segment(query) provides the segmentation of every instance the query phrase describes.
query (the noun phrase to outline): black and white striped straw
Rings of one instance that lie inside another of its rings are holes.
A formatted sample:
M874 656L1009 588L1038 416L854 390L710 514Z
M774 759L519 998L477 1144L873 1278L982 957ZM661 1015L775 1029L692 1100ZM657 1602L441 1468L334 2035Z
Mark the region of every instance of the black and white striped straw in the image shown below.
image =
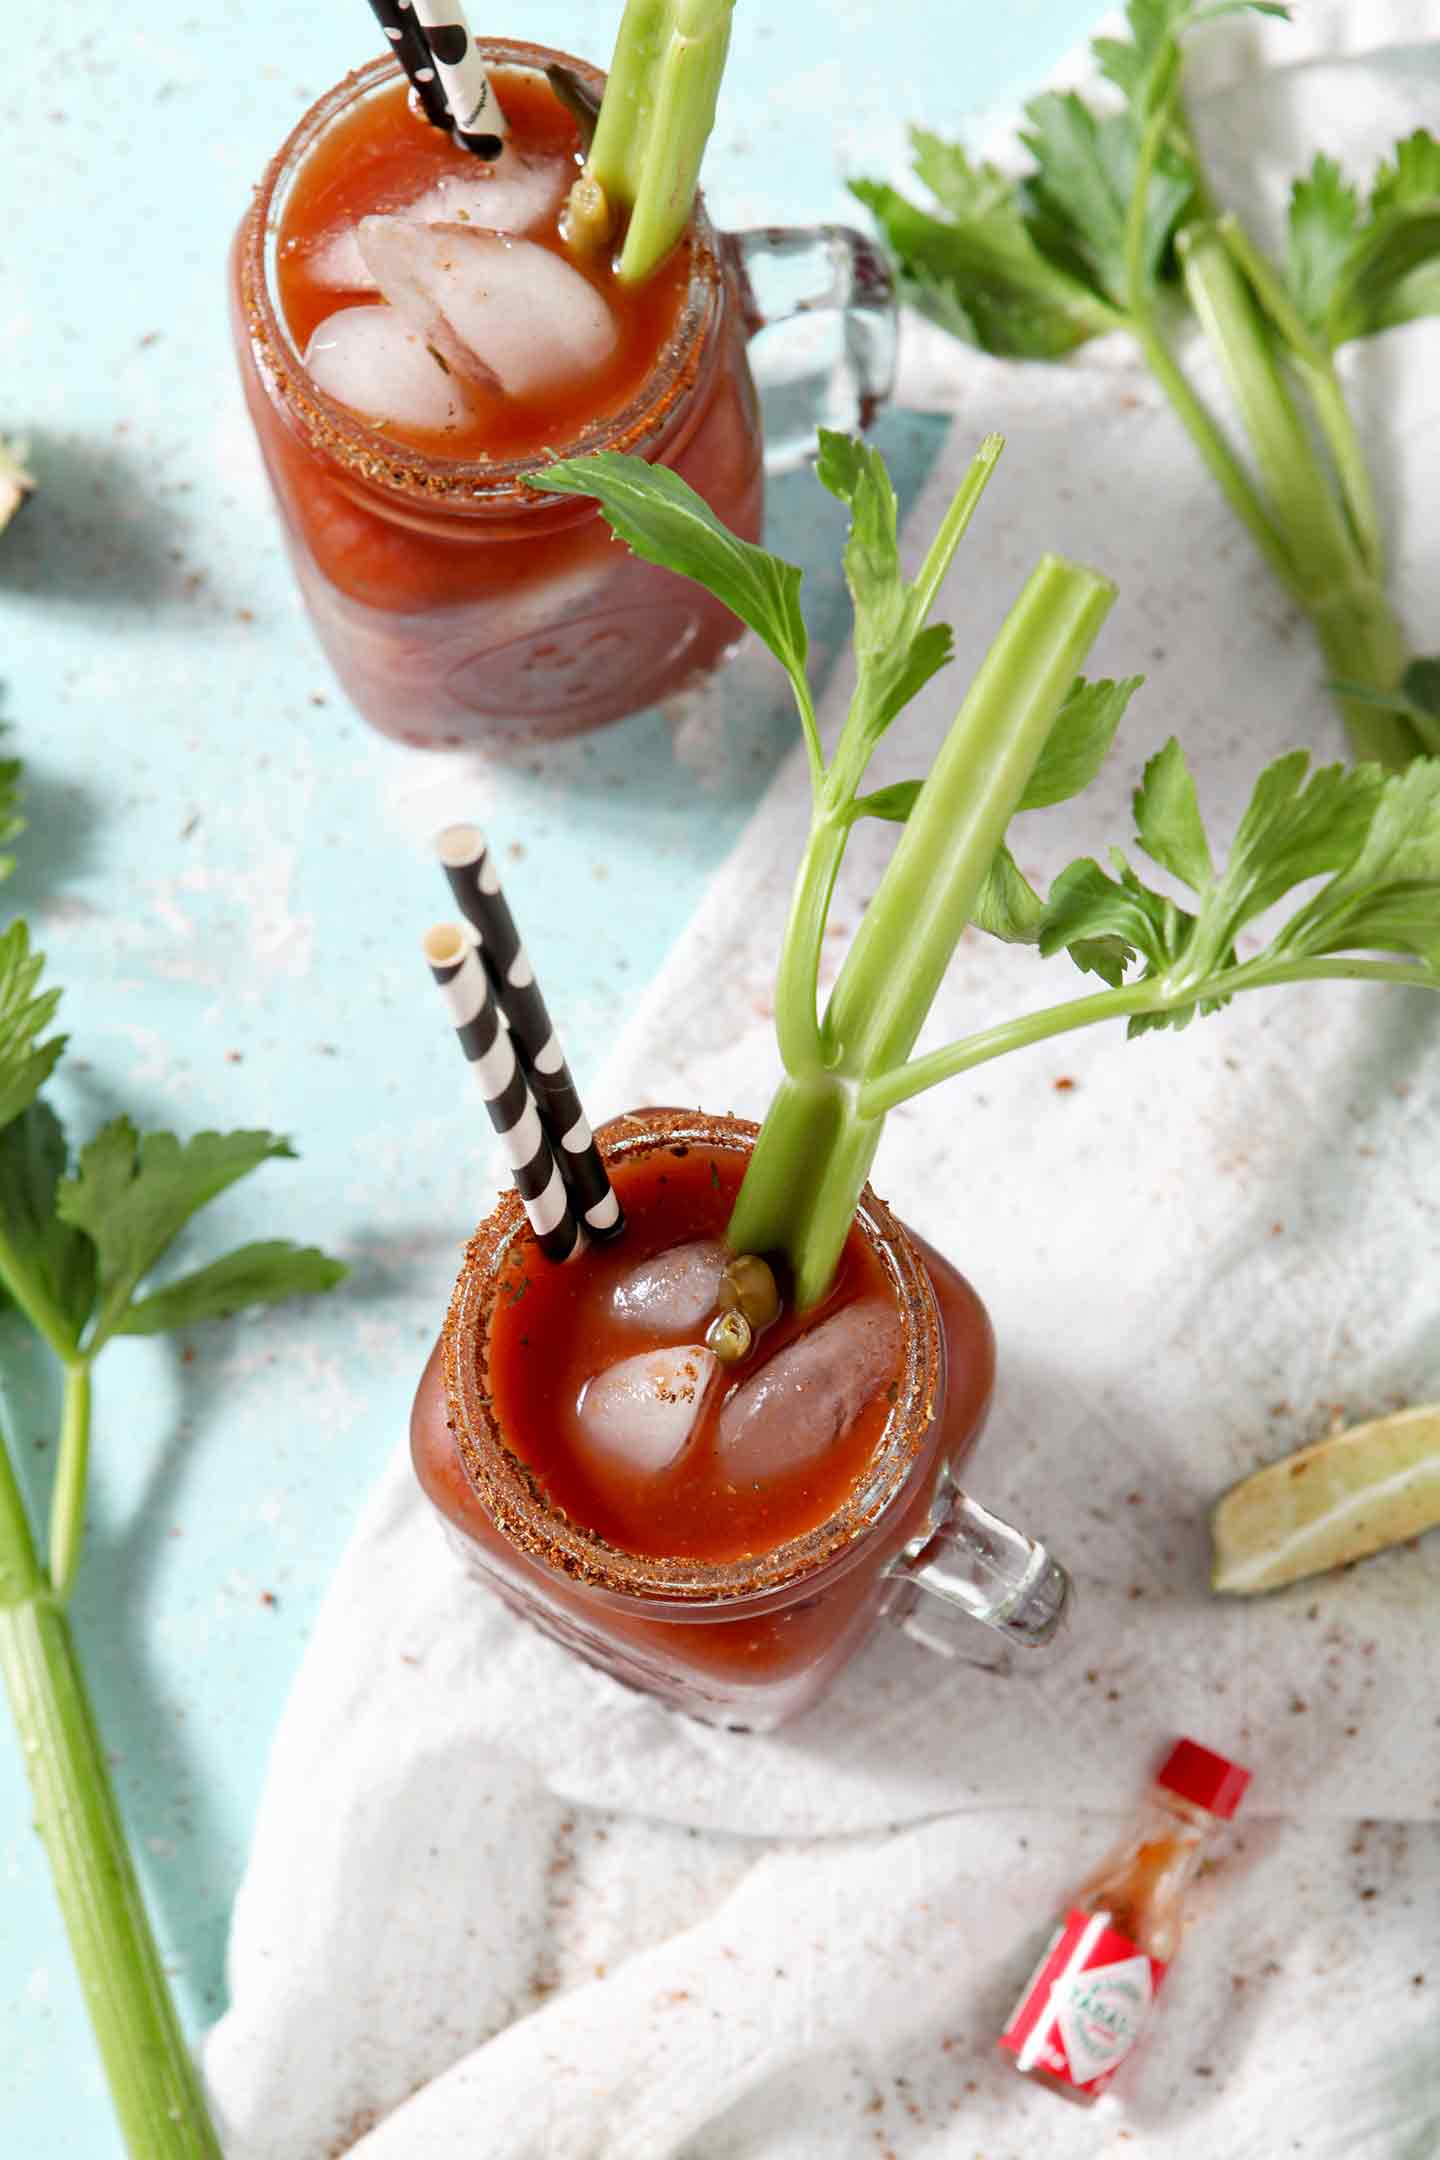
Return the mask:
M484 159L499 157L509 132L508 123L496 97L487 68L475 46L460 0L408 0L437 67L458 144Z
M534 1236L548 1261L565 1262L581 1250L584 1240L561 1173L524 1074L517 1062L510 1033L503 1025L477 952L457 925L443 924L430 929L423 942L424 953L451 1015L462 1050L482 1090L489 1118L501 1141Z
M624 1230L623 1216L501 886L485 837L477 827L457 823L437 834L436 850L459 909L479 938L481 961L510 1028L514 1045L556 1150L565 1180L589 1236L605 1242Z
M434 58L419 29L409 0L370 0L371 9L410 82L412 106L432 125L447 133L452 125L452 116L439 81Z

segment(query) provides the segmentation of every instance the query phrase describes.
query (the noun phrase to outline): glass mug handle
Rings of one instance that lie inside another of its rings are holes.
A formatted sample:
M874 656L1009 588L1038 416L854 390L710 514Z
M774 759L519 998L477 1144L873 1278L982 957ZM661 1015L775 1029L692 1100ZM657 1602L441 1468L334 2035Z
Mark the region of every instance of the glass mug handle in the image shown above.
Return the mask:
M1072 1587L1068 1574L1043 1546L1005 1523L953 1485L938 1497L938 1511L928 1528L907 1547L890 1569L893 1588L885 1613L912 1638L946 1656L974 1653L969 1624L978 1620L1021 1647L1041 1647L1055 1636L1067 1613Z
M765 469L774 474L795 468L814 453L817 426L851 432L868 427L893 390L898 329L898 305L893 271L881 246L858 230L838 224L803 228L761 227L723 235L722 245L738 288L743 322L749 337L779 324L793 326L762 355L756 373L765 412Z

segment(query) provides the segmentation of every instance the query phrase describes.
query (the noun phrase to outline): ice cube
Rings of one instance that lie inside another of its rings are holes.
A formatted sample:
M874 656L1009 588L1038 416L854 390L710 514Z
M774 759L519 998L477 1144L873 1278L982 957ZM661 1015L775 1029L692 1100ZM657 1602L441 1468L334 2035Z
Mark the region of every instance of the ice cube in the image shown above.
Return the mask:
M584 1441L597 1454L636 1470L653 1473L666 1469L684 1451L721 1369L717 1359L703 1345L691 1344L640 1353L605 1369L585 1384L577 1412Z
M702 1240L674 1247L636 1265L613 1286L611 1307L617 1317L664 1331L694 1329L718 1310L719 1280L728 1256L726 1248L720 1240Z
M373 216L362 219L358 228L360 251L384 295L461 376L521 396L543 391L554 382L596 369L615 346L616 328L604 299L571 264L535 243L458 223L418 226L398 217Z
M339 310L315 328L304 355L305 366L320 388L374 423L392 422L422 430L439 432L461 425L468 415L460 387L418 332L394 309L382 303Z
M559 210L577 171L572 160L531 156L510 149L492 165L477 162L473 174L447 174L403 213L409 221L425 224L450 223L469 224L495 232L517 235L531 231Z
M559 211L576 170L573 163L562 158L543 158L510 152L494 164L476 163L474 174L445 174L434 187L394 215L408 223L468 225L512 235L528 233ZM315 285L338 292L377 292L377 280L362 256L357 225L347 220L304 243L287 242L302 258L305 273Z
M900 1361L901 1329L895 1309L877 1298L851 1304L783 1347L725 1400L717 1425L716 1451L725 1476L735 1483L817 1463L875 1394L894 1378Z
M303 250L304 271L315 285L339 292L377 292L376 281L361 256L357 231L353 224L346 224L323 235Z

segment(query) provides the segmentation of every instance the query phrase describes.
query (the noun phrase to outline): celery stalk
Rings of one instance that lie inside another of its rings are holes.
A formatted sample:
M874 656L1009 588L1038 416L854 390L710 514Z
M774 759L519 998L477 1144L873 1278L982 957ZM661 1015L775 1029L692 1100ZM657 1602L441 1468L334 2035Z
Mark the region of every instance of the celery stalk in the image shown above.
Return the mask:
M1032 573L977 674L918 797L835 986L821 1030L822 1058L813 1068L787 1071L762 1127L726 1237L736 1251L783 1251L793 1271L797 1304L804 1310L822 1296L831 1281L878 1143L884 1117L863 1110L860 1090L876 1076L904 1064L919 1032L1064 697L1114 600L1114 586L1089 569L1047 555ZM796 997L797 988L782 959L777 1004ZM792 926L807 919L810 897L803 885L796 892Z
M1376 563L1377 523L1362 465L1347 455L1339 494L1289 393L1277 344L1251 296L1254 264L1235 245L1235 235L1211 225L1182 230L1177 242L1188 298L1225 376L1260 475L1270 516L1284 538L1291 565L1292 594L1312 620L1333 677L1382 692L1396 690L1410 658L1408 643L1386 595ZM1422 748L1405 718L1341 697L1337 699L1356 755L1399 770ZM1348 417L1332 366L1310 390L1326 435L1341 454L1349 453Z
M628 220L617 270L621 282L640 283L652 274L678 240L690 215L703 154L711 132L728 47L734 0L629 0L620 29L584 176L601 190L613 218Z
M123 2134L135 2160L220 2160L221 2149L209 2120L200 2080L179 2023L129 1853L109 1774L63 1608L39 1563L24 1508L4 1447L0 1447L0 1658L32 1793L36 1826L46 1847L65 1924Z

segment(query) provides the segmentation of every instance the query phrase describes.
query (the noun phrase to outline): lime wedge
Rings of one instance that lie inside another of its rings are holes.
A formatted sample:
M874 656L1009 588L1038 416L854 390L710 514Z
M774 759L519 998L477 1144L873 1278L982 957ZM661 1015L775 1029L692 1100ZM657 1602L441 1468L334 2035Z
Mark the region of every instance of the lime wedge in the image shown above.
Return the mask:
M1355 1426L1268 1465L1227 1492L1212 1509L1213 1589L1241 1595L1269 1590L1365 1556L1440 1525L1440 1405L1432 1404Z

